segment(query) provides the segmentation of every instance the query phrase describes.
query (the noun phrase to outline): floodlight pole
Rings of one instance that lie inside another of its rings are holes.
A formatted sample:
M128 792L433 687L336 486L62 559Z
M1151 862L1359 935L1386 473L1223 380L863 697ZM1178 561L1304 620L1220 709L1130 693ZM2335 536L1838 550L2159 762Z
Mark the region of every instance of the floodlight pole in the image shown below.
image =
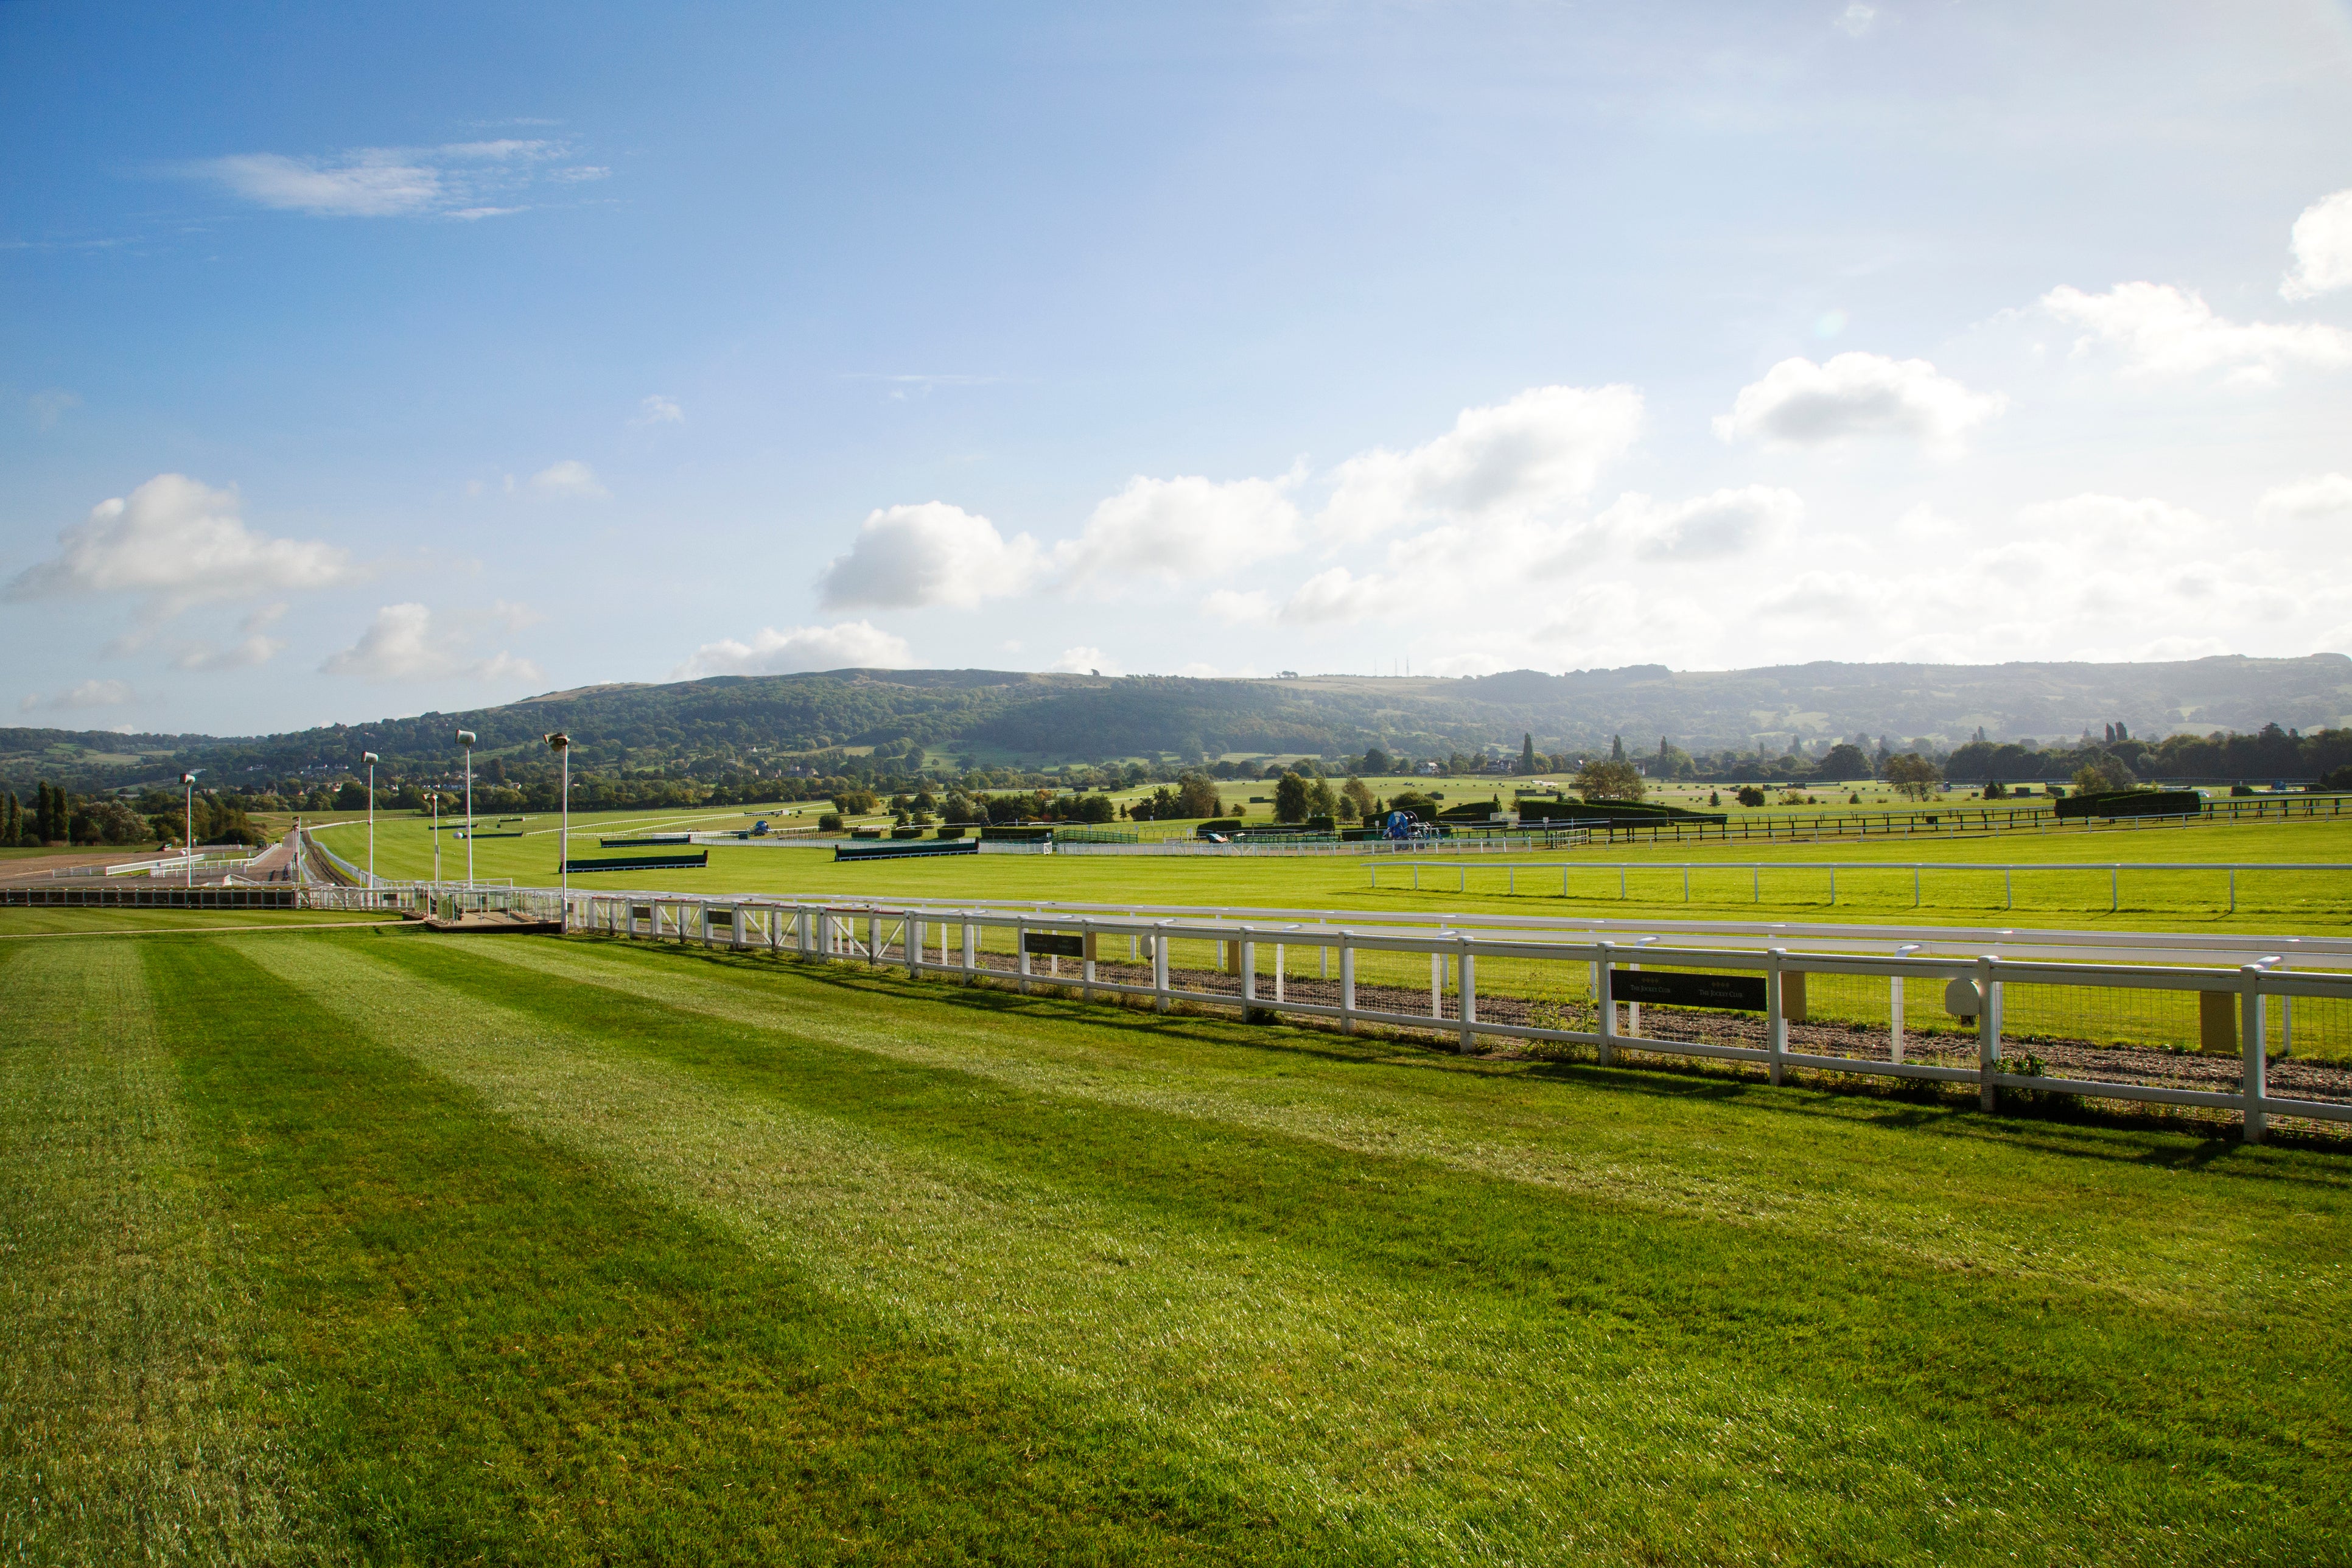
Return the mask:
M465 754L465 802L466 840L468 846L467 884L469 890L475 886L473 829L475 816L471 799L471 751L478 738L475 732L459 729L456 733L456 739Z
M192 889L194 859L193 828L193 784L200 770L190 770L184 773L181 779L185 794L184 807L184 857L185 863L185 885Z
M567 733L560 731L542 736L544 740L559 755L562 764L561 825L559 836L559 868L561 886L561 906L560 925L568 931L569 900L568 894L568 843L569 739Z
M431 837L433 844L433 879L436 886L442 881L441 853L441 842L438 836L438 812L439 792L436 788L427 794L432 815Z
M372 890L379 884L375 869L374 785L375 766L380 760L376 752L363 752L363 759L368 770L368 865L369 885Z

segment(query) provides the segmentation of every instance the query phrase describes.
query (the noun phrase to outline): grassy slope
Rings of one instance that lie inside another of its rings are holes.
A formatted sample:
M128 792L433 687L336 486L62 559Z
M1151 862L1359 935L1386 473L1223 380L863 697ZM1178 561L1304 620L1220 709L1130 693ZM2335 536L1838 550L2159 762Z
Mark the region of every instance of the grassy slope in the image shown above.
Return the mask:
M2176 1562L2330 1559L2347 1496L2346 1170L2339 1158L1713 1082L1433 1058L1276 1029L1089 1014L1065 1005L677 951L348 932L106 945L108 1005L89 1005L90 943L14 944L0 963L59 1020L43 1050L9 1046L10 1245L73 1262L97 1320L123 1316L145 1255L106 1246L116 1219L66 1211L94 1184L87 1150L128 1146L185 1196L167 1223L210 1237L148 1317L273 1369L188 1408L234 1447L286 1436L253 1501L183 1511L185 1542L226 1540L215 1521L307 1494L324 1544L383 1559L1259 1559ZM24 1519L28 1470L95 1429L85 1393L159 1357L122 1335L69 1349L70 1321L17 1310L6 1320L12 1389L65 1418L11 1438L0 1522ZM144 1098L79 1091L86 1136L41 1136L42 1108L110 1052L110 1019L159 995ZM118 1510L53 1530L32 1557L149 1540L140 1514ZM251 1303L212 1328L207 1292Z
M1616 847L1510 857L1476 857L1459 894L1454 870L1426 870L1417 895L1401 862L1384 863L1374 891L1368 861L1357 857L1229 859L991 856L891 864L832 862L827 849L717 847L707 869L575 878L576 887L920 896L1332 909L1437 909L1535 914L1781 917L2168 929L2352 931L2352 879L2339 873L2263 872L2240 877L2238 914L2226 914L2227 882L2219 872L2126 873L2122 909L2110 916L2106 874L2038 872L2015 879L2015 910L2006 909L1998 872L1928 873L1916 916L1907 871L1841 876L1834 910L1823 872L1769 871L1758 904L1744 869L1697 874L1686 906L1678 869L1634 874L1621 902L1615 873L1589 869L1572 875L1570 899L1558 897L1558 873L1527 875L1517 897L1505 897L1506 866L1629 861L1657 864L1830 861L1856 866L1924 860L1989 864L2082 861L2352 861L2352 820L1956 838L1782 845ZM478 874L541 885L552 879L554 833L483 841L476 844ZM422 876L431 869L429 834L417 824L378 822L378 869L386 876ZM363 831L341 826L324 837L349 859L364 845ZM462 846L444 845L444 875L463 875Z
M369 924L383 919L376 914L309 910L144 910L131 911L99 909L44 908L0 908L0 942L22 936L86 933L97 934L225 931L250 928L285 928Z

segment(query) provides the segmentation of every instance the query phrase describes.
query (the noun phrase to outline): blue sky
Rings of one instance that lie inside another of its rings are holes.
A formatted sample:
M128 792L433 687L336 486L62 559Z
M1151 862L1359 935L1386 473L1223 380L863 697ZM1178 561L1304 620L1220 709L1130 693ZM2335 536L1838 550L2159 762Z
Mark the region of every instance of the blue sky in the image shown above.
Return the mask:
M336 8L1 5L0 442L1 719L23 724L235 732L467 706L596 681L874 664L1215 673L1730 666L1813 658L2136 658L2352 648L2352 16L2344 4L2034 5L1824 5Z

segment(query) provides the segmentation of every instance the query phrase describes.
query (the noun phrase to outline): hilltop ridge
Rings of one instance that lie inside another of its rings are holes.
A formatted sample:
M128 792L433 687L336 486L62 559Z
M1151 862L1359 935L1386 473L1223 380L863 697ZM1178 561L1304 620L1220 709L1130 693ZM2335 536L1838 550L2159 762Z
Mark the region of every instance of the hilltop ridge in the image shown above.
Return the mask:
M363 749L406 764L453 759L457 727L480 732L480 759L532 754L543 731L561 727L573 734L576 762L633 766L756 755L779 768L802 756L915 748L961 767L1006 763L1036 767L1131 758L1180 763L1219 754L1339 755L1374 744L1412 755L1516 746L1524 733L1547 752L1605 744L1620 734L1631 744L1769 751L1863 735L1948 751L1975 736L2061 742L2118 721L2142 738L2277 725L2311 729L2352 723L2352 658L2327 652L2291 659L2225 656L2158 663L2020 662L1986 666L1823 661L1715 671L1677 671L1654 664L1553 674L1527 668L1475 677L1327 675L1270 679L1076 675L973 669L850 669L771 676L727 676L664 683L607 682L540 694L505 704L249 737L0 729L0 774L21 784L37 774L85 787L153 782L184 766L205 766L226 786L247 773L276 775L349 769Z

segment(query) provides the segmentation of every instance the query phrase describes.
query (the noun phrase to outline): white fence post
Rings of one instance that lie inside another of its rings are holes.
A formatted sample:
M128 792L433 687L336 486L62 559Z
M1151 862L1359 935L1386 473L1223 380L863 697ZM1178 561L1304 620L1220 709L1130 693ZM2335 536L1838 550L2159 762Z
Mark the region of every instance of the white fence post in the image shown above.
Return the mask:
M2243 1099L2243 1142L2258 1144L2264 1141L2267 1117L2263 1102L2266 1094L2266 1026L2264 999L2259 987L2263 971L2259 965L2245 965L2239 970L2241 992L2242 1089Z
M1025 995L1029 990L1029 980L1032 967L1026 942L1027 927L1024 917L1015 916L1014 931L1017 958L1018 990Z
M922 922L919 917L910 911L906 917L903 948L909 980L919 979L922 966Z
M1256 977L1255 958L1256 946L1253 935L1247 928L1243 928L1238 941L1243 1022L1255 1022Z
M1470 949L1470 939L1466 934L1459 938L1460 949L1456 963L1458 981L1460 1029L1458 1054L1469 1054L1474 1050L1476 1018L1475 957Z
M1775 1087L1783 1083L1788 1036L1783 991L1783 966L1787 950L1773 947L1767 952L1767 1043L1769 1079Z
M1992 1080L2000 1069L2000 1006L1993 974L1994 957L1986 954L1978 960L1976 975L1979 992L1979 1040L1980 1090L1980 1109L1990 1113L1998 1107L1998 1087Z
M1170 1012L1172 1005L1170 991L1167 944L1167 922L1160 922L1151 940L1155 1011L1163 1015Z
M1355 952L1349 933L1344 930L1339 934L1341 1026L1343 1034L1353 1035L1356 1026Z
M1614 1063L1614 1044L1617 1035L1616 1004L1613 996L1612 944L1605 942L1597 944L1593 973L1599 1039L1598 1053L1600 1066L1608 1067Z

